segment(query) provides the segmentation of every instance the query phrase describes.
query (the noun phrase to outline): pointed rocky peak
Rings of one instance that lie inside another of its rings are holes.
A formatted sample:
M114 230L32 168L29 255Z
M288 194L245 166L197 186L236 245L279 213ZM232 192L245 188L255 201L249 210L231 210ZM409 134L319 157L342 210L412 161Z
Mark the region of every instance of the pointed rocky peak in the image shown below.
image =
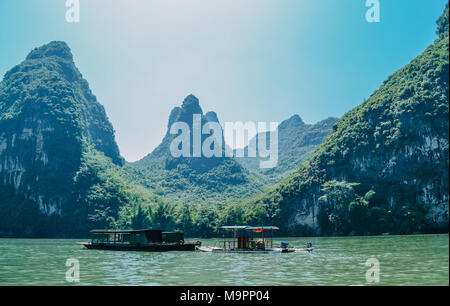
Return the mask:
M291 128L297 128L306 124L304 122L299 115L296 114L284 121L279 125L279 130L281 130Z
M192 126L193 118L193 114L200 114L203 118L203 112L200 106L199 101L195 96L191 94L185 98L182 104L181 108L173 110L170 117L169 123L177 122L177 121L186 123L190 126Z
M191 94L185 98L181 107L183 112L183 113L198 114L203 114L203 112L200 106L198 98Z
M104 108L98 101L90 89L87 81L83 79L81 74L75 65L70 49L66 43L54 41L31 51L25 60L8 71L0 85L0 100L7 102L3 104L1 112L8 114L8 118L23 117L31 122L40 122L48 119L52 124L51 128L57 132L62 129L67 141L77 139L82 135L85 141L82 145L87 144L112 159L115 164L122 165L123 161L114 137L114 130L107 116ZM25 99L16 99L17 84L21 84L21 93L25 97L33 97ZM80 152L86 148L77 143L73 145ZM35 130L36 126L26 127ZM52 109L50 114L45 110ZM43 83L45 90L41 90ZM58 125L52 126L57 121Z
M68 60L73 61L73 58L70 47L64 42L60 41L54 41L40 47L36 48L29 53L26 59L28 60L33 59L37 59L49 57L54 56L64 59Z
M297 114L296 114L292 116L286 121L295 123L303 126L304 122L301 117Z

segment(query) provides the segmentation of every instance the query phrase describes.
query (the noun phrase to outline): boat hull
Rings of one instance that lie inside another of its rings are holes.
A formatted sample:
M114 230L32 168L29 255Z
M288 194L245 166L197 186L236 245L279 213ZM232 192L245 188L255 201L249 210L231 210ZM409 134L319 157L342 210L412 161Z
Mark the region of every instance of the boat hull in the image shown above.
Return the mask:
M205 247L198 246L195 248L199 251L205 252L220 253L240 253L257 254L278 253L282 253L305 252L310 252L314 249L312 248L277 248L259 249L261 250L256 249L252 250L236 249L226 249L214 247L209 247L205 246Z
M113 251L129 251L152 252L156 252L179 251L194 251L198 245L197 243L172 244L155 244L144 246L122 245L111 245L101 244L81 243L77 243L84 246L88 249L106 250Z

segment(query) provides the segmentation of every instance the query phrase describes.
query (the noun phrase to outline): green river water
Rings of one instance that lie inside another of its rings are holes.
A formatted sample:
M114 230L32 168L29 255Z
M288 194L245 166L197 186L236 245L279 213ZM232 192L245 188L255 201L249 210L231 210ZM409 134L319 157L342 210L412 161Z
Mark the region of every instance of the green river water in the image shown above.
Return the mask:
M78 240L66 239L0 239L0 285L173 285L192 285L196 286L213 285L399 285L449 285L449 235L416 235L412 236L306 238L274 238L274 244L285 241L299 248L311 240L316 249L311 253L265 254L217 254L197 252L177 252L155 253L90 250L74 243ZM66 281L66 260L73 257L79 261L80 278L78 283L70 283ZM366 272L370 267L364 265L369 258L375 258L379 263L379 283L369 283L366 279ZM203 245L213 245L218 240L210 239L202 239Z

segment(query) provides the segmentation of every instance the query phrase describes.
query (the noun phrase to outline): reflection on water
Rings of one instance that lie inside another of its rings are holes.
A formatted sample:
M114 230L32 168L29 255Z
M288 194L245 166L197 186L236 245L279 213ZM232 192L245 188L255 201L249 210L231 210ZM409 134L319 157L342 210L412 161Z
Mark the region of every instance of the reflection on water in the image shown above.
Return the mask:
M180 252L152 253L88 250L69 239L52 240L42 239L0 239L0 285L71 285L64 280L67 269L65 265L67 258L77 258L80 264L80 285L372 285L366 282L366 259L373 257L380 261L380 285L449 285L449 244L448 235L408 236L308 238L277 238L277 242L286 241L295 246L302 246L311 240L316 248L312 253L260 254L216 254L197 252ZM215 239L202 240L203 245L214 245Z

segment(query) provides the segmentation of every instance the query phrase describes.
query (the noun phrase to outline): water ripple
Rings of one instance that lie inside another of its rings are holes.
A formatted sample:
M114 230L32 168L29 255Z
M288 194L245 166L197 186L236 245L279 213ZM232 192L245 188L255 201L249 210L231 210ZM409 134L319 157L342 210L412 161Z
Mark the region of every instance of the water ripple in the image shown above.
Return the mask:
M0 285L72 285L64 280L67 269L65 263L68 258L77 258L80 263L80 285L147 285L151 286L166 285L334 285L369 285L364 277L367 269L365 261L372 256L380 261L380 285L449 285L449 254L448 235L420 235L413 236L359 237L331 238L279 238L278 241L286 241L295 246L302 246L305 242L312 241L316 248L313 253L261 254L216 254L196 252L179 252L153 253L88 250L75 244L75 240L18 239L0 239ZM203 240L203 245L214 245L216 240Z

